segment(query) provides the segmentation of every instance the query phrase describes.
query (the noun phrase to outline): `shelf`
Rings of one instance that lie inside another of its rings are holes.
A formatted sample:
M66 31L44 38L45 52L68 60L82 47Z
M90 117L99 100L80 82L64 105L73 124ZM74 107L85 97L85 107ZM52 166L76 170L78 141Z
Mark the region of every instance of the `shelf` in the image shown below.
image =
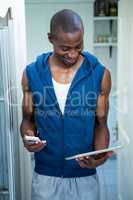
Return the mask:
M93 43L93 46L96 47L116 47L117 45L117 43Z
M102 20L100 21L105 20L110 20L108 21L113 20L117 20L118 18L116 15L115 17L111 16L107 17L109 16L102 16L104 17L96 16L98 17L93 17L94 21L98 21Z

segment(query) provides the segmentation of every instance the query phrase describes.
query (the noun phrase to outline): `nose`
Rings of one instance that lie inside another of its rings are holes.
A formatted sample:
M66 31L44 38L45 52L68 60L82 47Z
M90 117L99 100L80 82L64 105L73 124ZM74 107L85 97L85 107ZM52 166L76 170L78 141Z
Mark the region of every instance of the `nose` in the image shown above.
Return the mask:
M71 49L68 53L68 57L71 59L76 59L78 55L78 53L75 49Z

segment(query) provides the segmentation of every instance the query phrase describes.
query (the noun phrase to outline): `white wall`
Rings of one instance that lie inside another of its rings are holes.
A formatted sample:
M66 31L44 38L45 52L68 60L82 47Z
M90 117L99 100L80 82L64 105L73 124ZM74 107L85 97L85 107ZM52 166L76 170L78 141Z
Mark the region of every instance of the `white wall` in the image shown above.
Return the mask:
M27 36L28 62L30 62L34 60L38 54L41 54L42 52L51 50L52 48L51 44L49 43L47 38L47 34L49 31L50 20L53 14L58 11L62 9L71 9L79 13L81 16L83 20L85 27L84 48L89 51L92 52L93 44L92 46L93 36L93 23L92 19L93 15L93 0L88 0L84 1L78 0L67 0L69 1L61 0L53 0L49 1L45 0L38 0L40 1L34 0L27 0L26 3L26 22Z
M133 198L133 152L132 154L133 148L133 61L132 63L133 55L133 1L131 0L121 0L119 3L119 24L118 33L119 37L118 56L118 94L119 92L118 99L118 110L119 108L118 116L118 120L119 126L124 128L130 139L130 143L125 149L120 152L119 157L119 180L118 178L119 184L119 194L120 200L132 200ZM121 135L121 131L120 129L120 133Z

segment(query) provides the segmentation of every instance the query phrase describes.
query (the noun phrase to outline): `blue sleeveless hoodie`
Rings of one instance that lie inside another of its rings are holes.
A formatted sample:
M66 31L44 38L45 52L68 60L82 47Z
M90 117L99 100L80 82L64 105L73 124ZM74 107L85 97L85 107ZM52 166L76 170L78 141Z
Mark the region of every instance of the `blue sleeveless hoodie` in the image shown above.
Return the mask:
M34 109L35 107L34 115L37 132L39 139L47 141L47 145L44 149L39 152L35 153L35 171L40 174L44 175L60 177L79 177L88 176L92 175L96 173L96 169L81 168L76 160L71 160L67 161L65 158L76 154L88 152L94 150L93 143L94 137L95 117L97 98L100 92L101 87L101 83L103 76L105 68L100 64L97 58L87 52L82 52L83 57L84 55L84 60L80 67L76 73L73 80L68 93L65 108L64 114L62 114L58 104L57 100L53 86L51 72L48 63L48 59L52 52L49 52L38 57L37 60L26 67L26 71L29 87L33 97Z

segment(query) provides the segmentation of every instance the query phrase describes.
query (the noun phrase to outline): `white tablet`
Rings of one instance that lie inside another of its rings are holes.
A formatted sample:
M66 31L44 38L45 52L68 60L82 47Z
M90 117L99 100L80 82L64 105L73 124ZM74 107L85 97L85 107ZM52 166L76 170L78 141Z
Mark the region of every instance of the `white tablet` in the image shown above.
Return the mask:
M120 149L124 147L123 145L116 145L118 146L110 147L105 149L94 151L89 152L75 155L74 156L66 157L65 160L69 160L78 158L83 157L94 155L95 155L108 152L110 151L114 151Z

